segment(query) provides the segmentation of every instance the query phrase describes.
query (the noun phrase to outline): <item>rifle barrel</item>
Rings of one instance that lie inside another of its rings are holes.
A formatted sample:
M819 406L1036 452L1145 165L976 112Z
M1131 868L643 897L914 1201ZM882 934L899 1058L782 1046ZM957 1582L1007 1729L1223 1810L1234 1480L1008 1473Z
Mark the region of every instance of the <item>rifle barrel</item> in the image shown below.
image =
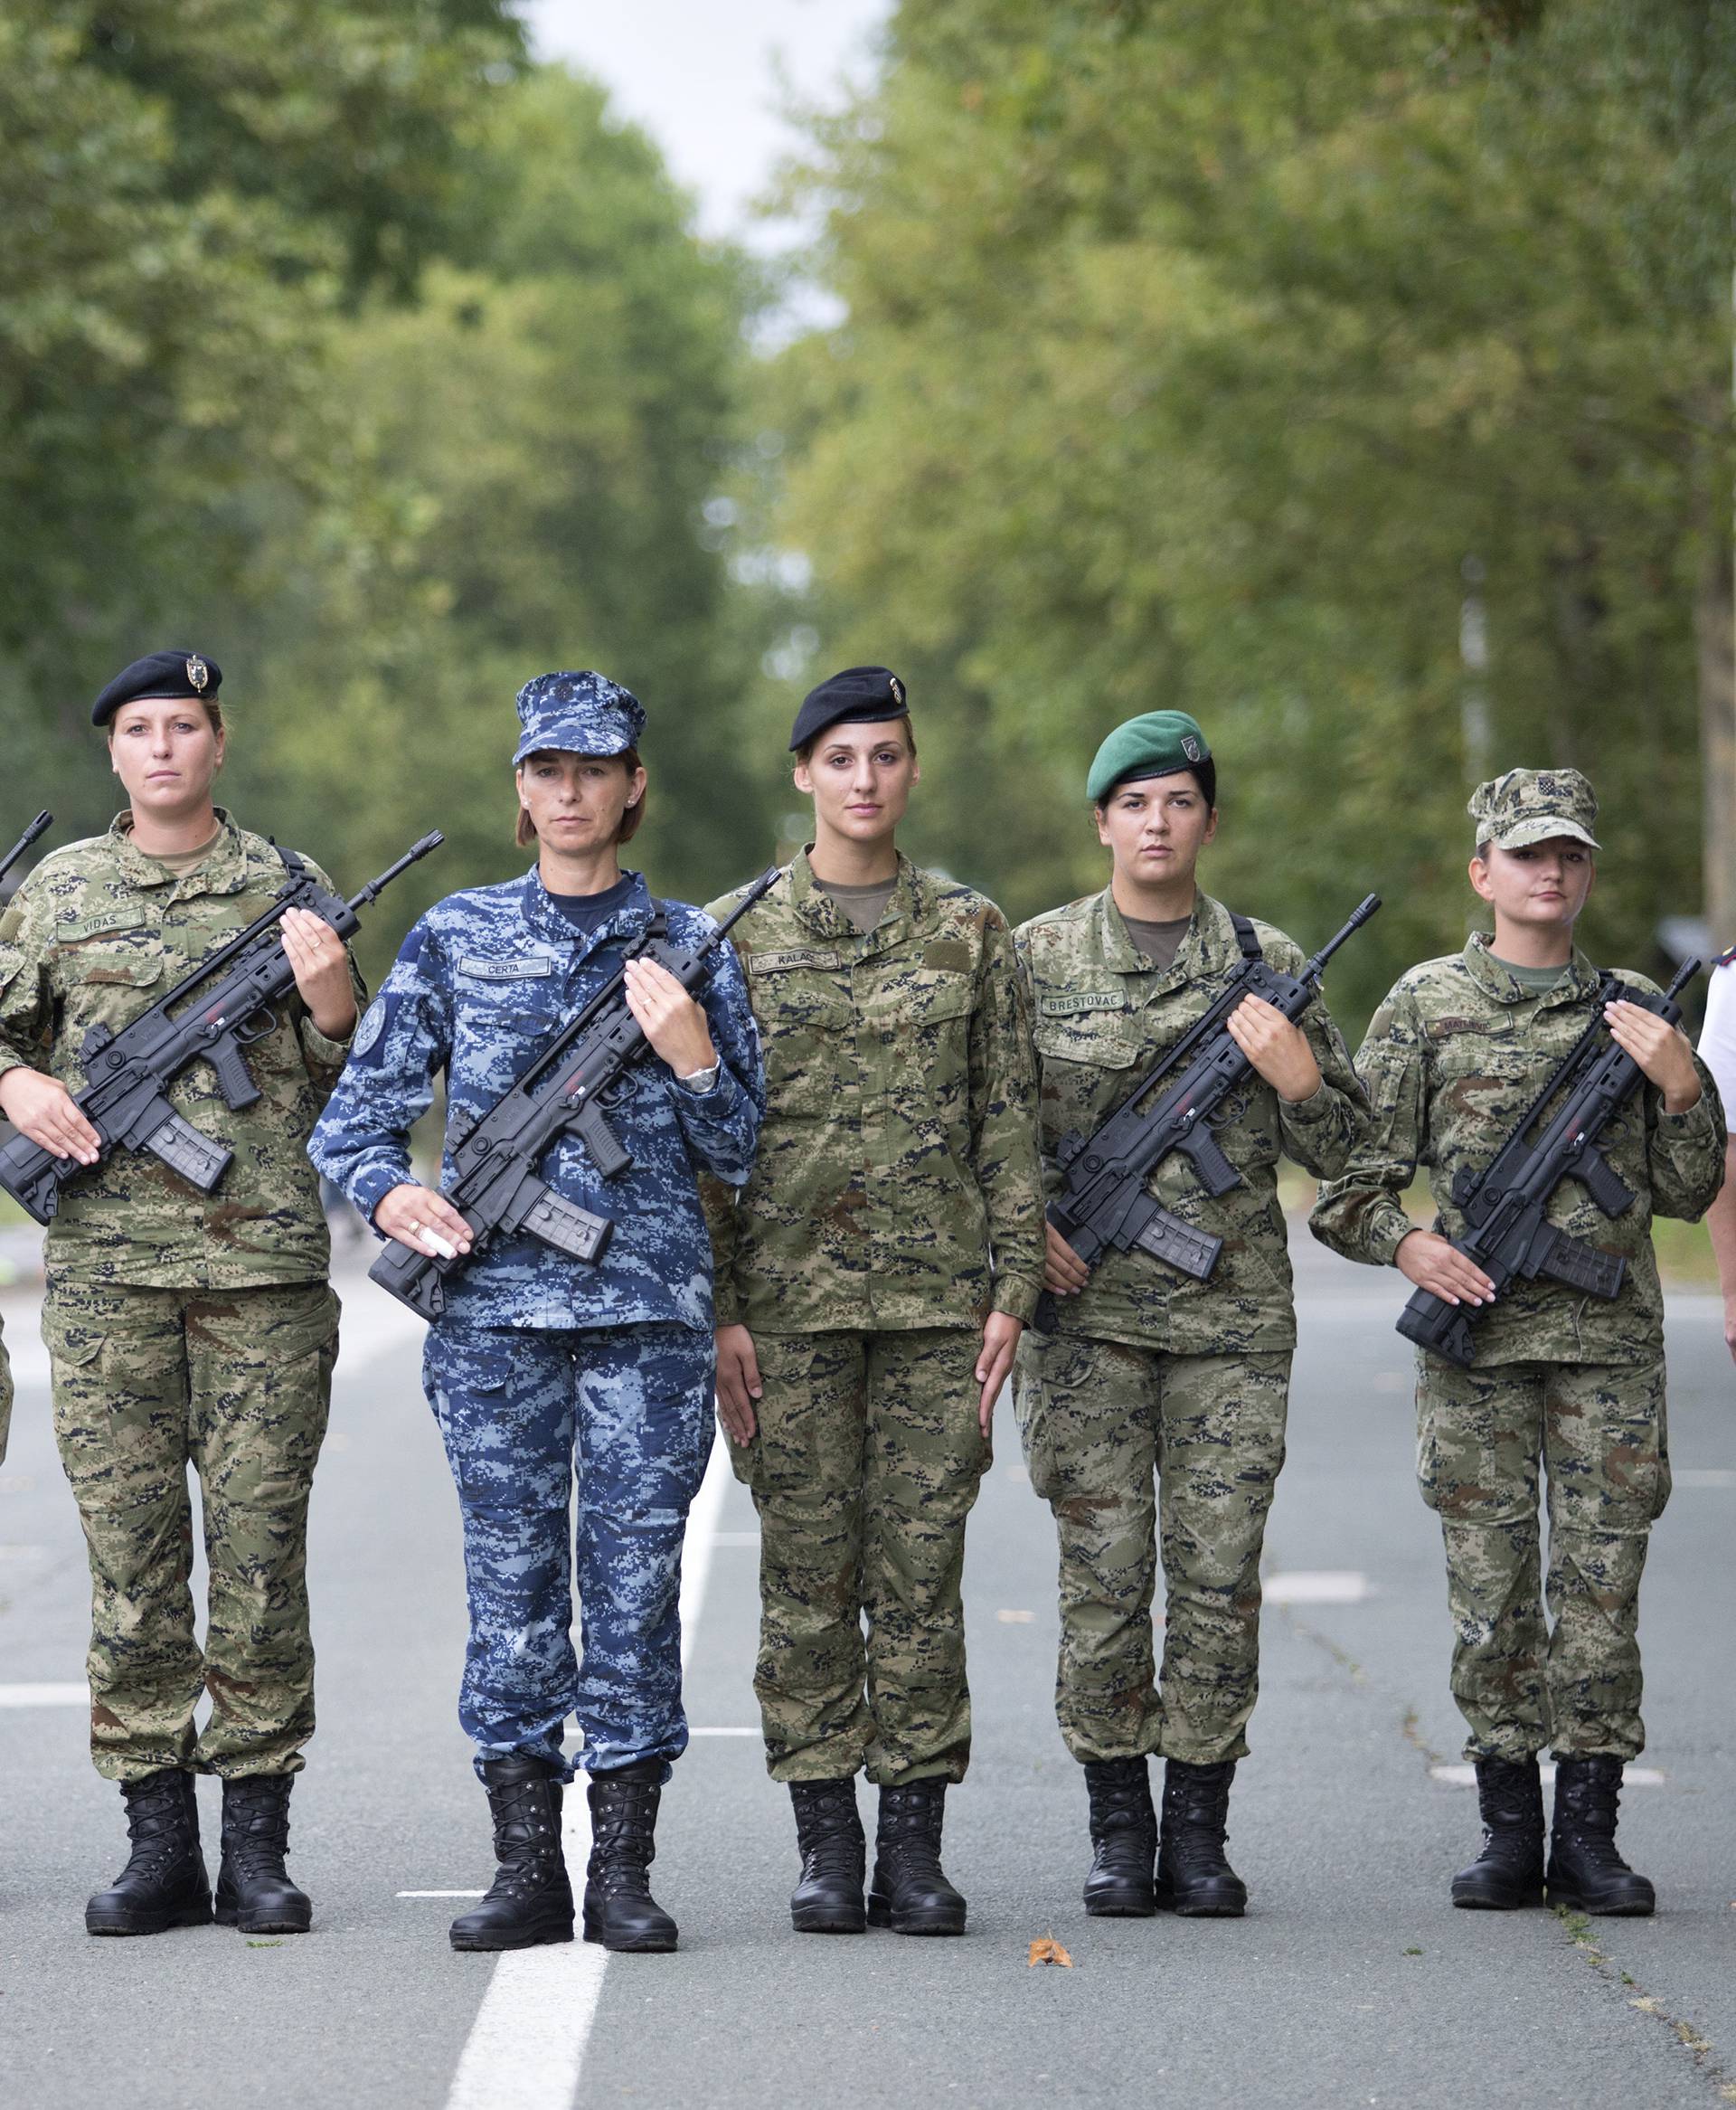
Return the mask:
M25 829L18 840L0 861L0 879L4 877L13 866L45 831L52 820L52 814L45 809L38 814Z
M1682 965L1665 991L1666 998L1673 1001L1684 990L1687 986L1700 972L1704 962L1697 957L1690 956Z
M442 831L433 830L420 838L385 871L363 889L345 904L353 913L370 904L383 889L414 863L441 846L445 839Z

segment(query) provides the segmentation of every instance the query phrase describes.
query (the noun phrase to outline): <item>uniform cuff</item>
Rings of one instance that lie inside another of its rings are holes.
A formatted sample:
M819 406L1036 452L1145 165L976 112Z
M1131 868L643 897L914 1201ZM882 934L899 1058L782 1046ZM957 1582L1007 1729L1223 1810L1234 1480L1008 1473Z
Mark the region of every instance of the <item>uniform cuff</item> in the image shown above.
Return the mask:
M1315 1092L1300 1102L1279 1102L1284 1120L1304 1126L1318 1125L1331 1118L1334 1109L1334 1095L1323 1077Z
M1395 1264L1397 1251L1403 1239L1419 1227L1397 1201L1389 1198L1370 1212L1363 1240L1370 1262L1383 1265Z
M413 1175L409 1167L398 1168L375 1165L362 1169L346 1189L350 1201L371 1225L377 1207L385 1196L397 1187L413 1181Z
M1041 1292L1041 1285L1023 1278L1008 1275L996 1278L992 1293L992 1310L1018 1320L1027 1326L1033 1321Z
M304 1050L311 1057L334 1068L342 1068L346 1061L360 1018L359 1010L356 1022L342 1040L335 1040L324 1034L309 1017L303 1017L301 1027Z

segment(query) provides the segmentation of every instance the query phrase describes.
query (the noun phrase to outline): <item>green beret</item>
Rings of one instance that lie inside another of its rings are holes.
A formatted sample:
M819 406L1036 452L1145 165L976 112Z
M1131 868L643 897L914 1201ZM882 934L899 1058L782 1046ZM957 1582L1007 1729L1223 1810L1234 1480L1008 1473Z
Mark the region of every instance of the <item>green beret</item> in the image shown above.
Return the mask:
M1514 769L1477 787L1467 808L1476 823L1476 844L1488 843L1513 850L1558 837L1575 838L1594 848L1600 847L1590 829L1599 811L1599 803L1589 780L1574 768L1540 771Z
M1156 777L1194 769L1210 759L1210 750L1201 728L1193 717L1180 711L1165 710L1145 714L1119 724L1102 743L1090 769L1087 782L1088 797L1095 806L1103 803L1117 786L1128 780Z

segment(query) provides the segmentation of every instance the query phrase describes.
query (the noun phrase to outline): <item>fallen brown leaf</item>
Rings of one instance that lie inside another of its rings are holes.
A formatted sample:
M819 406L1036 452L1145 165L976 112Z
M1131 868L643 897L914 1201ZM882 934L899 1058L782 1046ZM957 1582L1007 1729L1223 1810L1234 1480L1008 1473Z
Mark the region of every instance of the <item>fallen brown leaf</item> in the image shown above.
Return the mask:
M1051 1935L1031 1941L1029 1948L1028 1967L1033 1967L1040 1963L1049 1963L1070 1969L1073 1967L1071 1957L1065 1948Z

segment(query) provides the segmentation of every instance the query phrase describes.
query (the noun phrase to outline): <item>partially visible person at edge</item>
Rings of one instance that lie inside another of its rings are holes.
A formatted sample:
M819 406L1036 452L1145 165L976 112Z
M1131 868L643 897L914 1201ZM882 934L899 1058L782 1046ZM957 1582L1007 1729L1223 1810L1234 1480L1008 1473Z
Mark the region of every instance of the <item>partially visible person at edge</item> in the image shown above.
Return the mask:
M1723 1303L1724 1337L1732 1358L1736 1359L1736 945L1714 960L1698 1052L1717 1085L1727 1122L1732 1125L1725 1144L1725 1179L1720 1193L1705 1215L1717 1264Z
M1366 1106L1342 1039L1319 998L1298 1027L1251 994L1231 1013L1227 1028L1255 1072L1212 1125L1241 1184L1213 1199L1179 1156L1161 1166L1147 1187L1168 1211L1224 1241L1214 1272L1199 1282L1138 1251L1106 1254L1090 1271L1054 1227L1047 1225L1046 1282L1059 1305L1054 1334L1028 1333L1020 1349L1018 1413L1032 1487L1052 1505L1059 1534L1061 1630L1055 1699L1063 1740L1084 1771L1093 1854L1083 1893L1096 1916L1241 1916L1248 1893L1225 1857L1228 1800L1257 1695L1262 1535L1282 1461L1296 1318L1277 1169L1282 1154L1322 1178L1342 1170ZM1070 1131L1089 1136L1218 999L1243 960L1257 956L1294 975L1305 955L1277 928L1237 915L1198 889L1196 862L1217 831L1216 764L1201 727L1185 713L1162 710L1134 718L1109 733L1090 767L1085 790L1112 870L1105 891L1033 919L1015 933L1034 1033L1044 1178L1059 1186L1058 1146ZM1151 1609L1160 1561L1167 1613L1161 1684L1156 1679ZM1160 1826L1147 1774L1151 1754L1166 1759Z
M491 1951L571 1939L575 1902L560 1841L562 1785L584 1770L594 1832L583 1904L584 1938L619 1950L673 1950L677 1925L652 1897L648 1877L661 1791L686 1745L677 1610L684 1528L713 1442L712 1263L695 1180L702 1170L735 1184L749 1177L764 1099L756 1036L736 959L722 946L699 1003L654 960L626 965L626 999L652 1048L607 1112L634 1162L606 1181L576 1136L565 1135L539 1168L554 1192L615 1224L599 1261L583 1263L524 1234L496 1238L450 1282L425 1347L424 1382L458 1485L471 1624L458 1709L492 1812L498 1872L482 1904L452 1924L454 1948ZM653 900L644 879L618 860L646 813L645 711L626 688L588 670L539 676L518 692L517 841L538 855L522 878L447 896L416 923L357 1036L354 1053L310 1149L376 1232L426 1254L472 1244L465 1217L411 1172L409 1133L446 1075L448 1146L509 1089L552 1033L613 978L660 917L675 946L699 943L712 927L693 906ZM562 1748L570 1714L584 1736L576 1762ZM575 1578L582 1616L579 1657L571 1636ZM577 1562L567 1527L577 1477Z
M768 1118L754 1178L737 1194L714 1182L705 1190L718 1264L719 1415L761 1519L761 1630L755 1677L771 1777L790 1786L802 1870L790 1907L797 1931L859 1932L869 1919L907 1934L962 1934L967 1907L940 1866L945 1790L966 1775L971 1736L960 1588L967 1519L991 1457L990 1416L1041 1286L1041 1219L1031 1075L1005 919L986 897L901 856L894 837L920 771L902 682L882 667L837 673L805 699L791 732L795 786L813 800L815 837L734 932L767 1054ZM864 1910L865 1845L854 1781L863 1766L880 1791L875 1874Z
M92 1578L91 1747L99 1773L120 1784L133 1849L125 1871L86 1908L91 1935L146 1934L212 1920L213 1902L199 1841L194 1774L222 1776L223 1818L215 1917L250 1933L307 1931L312 1907L285 1869L290 1789L316 1720L305 1563L308 1493L327 1418L340 1307L328 1284L329 1239L305 1143L344 1060L363 991L342 941L316 914L290 909L281 925L298 993L245 1053L259 1100L231 1112L209 1066L195 1063L167 1087L176 1112L235 1157L213 1193L203 1197L149 1153L117 1150L98 1169L98 1134L75 1106L84 1039L95 1026L120 1030L274 901L291 856L237 825L211 798L226 744L215 662L177 648L136 660L103 689L92 711L129 804L103 836L55 849L31 873L0 923L0 1110L34 1143L92 1169L69 1181L47 1235L43 1335L50 1352L55 1435L87 1538ZM190 1589L189 1461L200 1476L209 1577L207 1638L200 1651ZM212 1705L203 1729L193 1719L202 1691Z
M1510 770L1473 794L1472 890L1493 910L1493 935L1473 932L1463 951L1412 967L1378 1008L1356 1061L1373 1105L1367 1135L1346 1175L1323 1191L1311 1219L1316 1235L1351 1260L1397 1267L1410 1282L1471 1312L1476 1327L1472 1368L1418 1349L1418 1471L1424 1500L1441 1519L1453 1632L1452 1692L1467 1724L1485 1832L1481 1855L1452 1880L1454 1905L1505 1910L1541 1900L1594 1914L1651 1914L1654 1886L1626 1865L1615 1844L1622 1765L1644 1748L1637 1603L1650 1529L1670 1494L1660 1283L1649 1231L1654 1215L1695 1219L1712 1201L1722 1176L1726 1132L1717 1090L1679 1028L1612 993L1572 936L1594 880L1596 797L1577 770ZM1605 1135L1604 1155L1635 1199L1618 1218L1604 1216L1580 1182L1563 1182L1549 1206L1550 1224L1627 1263L1621 1292L1607 1301L1541 1275L1502 1290L1449 1242L1467 1227L1452 1195L1457 1176L1480 1177L1569 1052L1599 1017L1646 1076L1638 1099ZM1400 1199L1425 1165L1437 1212L1431 1229L1415 1226ZM1558 1764L1547 1864L1538 1754L1549 1746ZM1542 1573L1539 1458L1547 1485L1549 1560ZM1648 992L1655 985L1624 970L1621 983Z

